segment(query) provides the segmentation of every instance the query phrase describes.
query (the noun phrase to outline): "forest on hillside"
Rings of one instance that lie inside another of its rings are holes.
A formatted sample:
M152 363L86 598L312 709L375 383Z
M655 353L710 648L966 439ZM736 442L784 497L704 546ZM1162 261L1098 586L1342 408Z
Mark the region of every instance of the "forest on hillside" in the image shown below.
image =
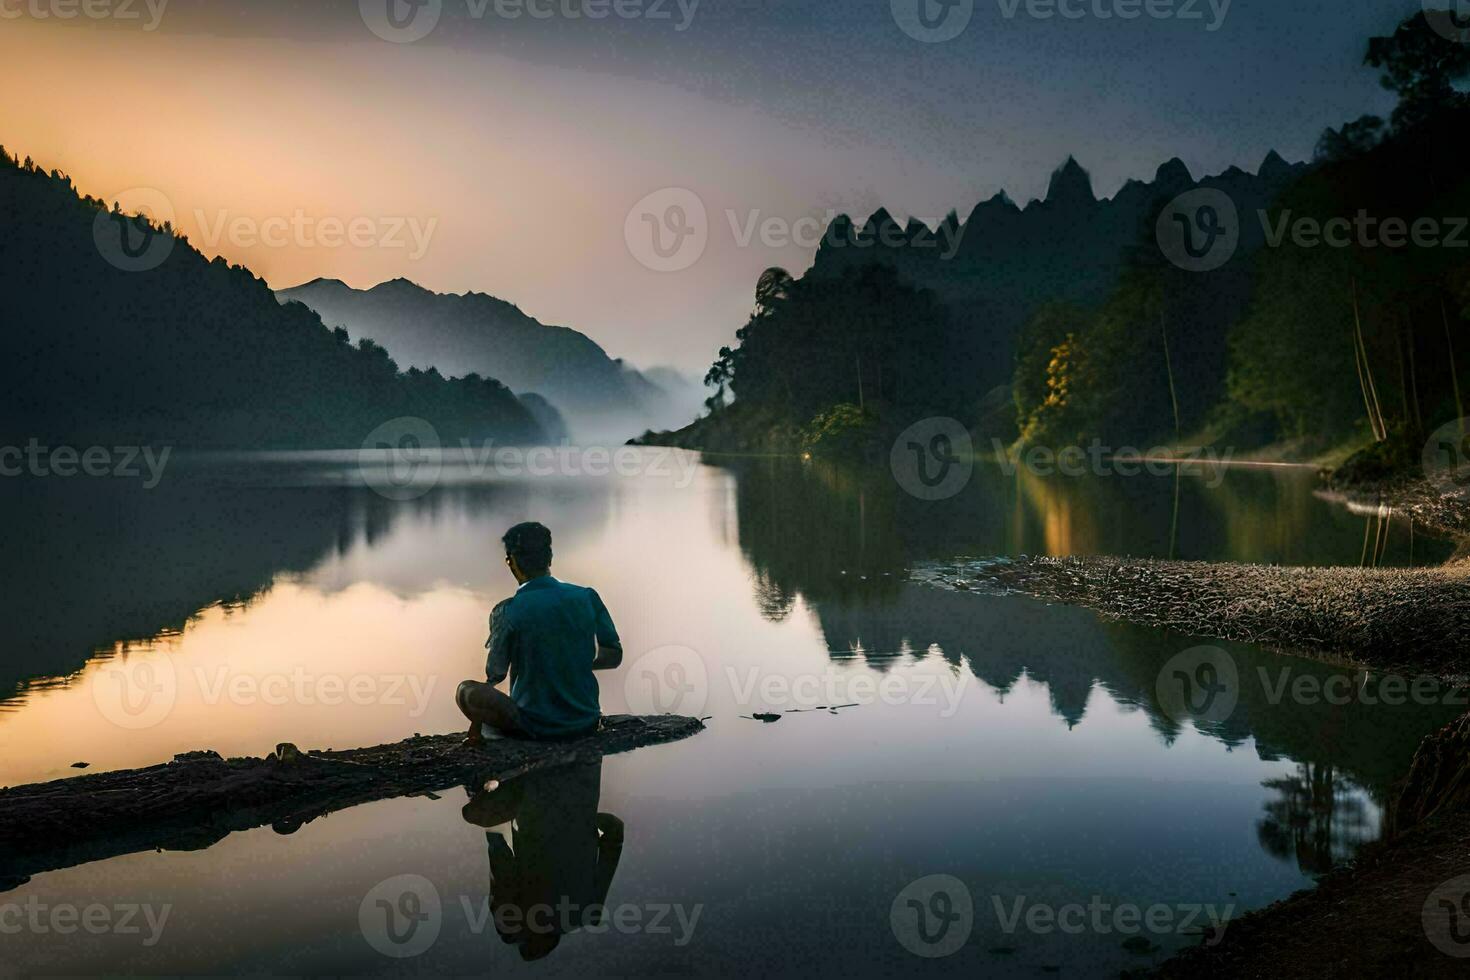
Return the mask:
M205 258L169 225L78 193L67 176L0 149L0 305L6 328L0 335L0 383L7 391L6 438L54 444L163 445L182 448L358 448L377 426L405 415L428 420L446 445L465 439L527 444L547 439L541 424L504 384L475 374L446 379L435 369L401 372L382 347L366 339L352 345L345 329L328 330L317 314L299 304L280 305L267 284L243 267Z
M1097 202L1074 160L1058 171L1047 199L1019 209L1002 197L981 205L961 229L953 215L935 232L911 222L895 247L835 249L831 232L810 272L798 279L776 268L760 276L753 312L709 370L709 413L687 429L645 438L709 450L848 452L879 449L885 436L916 418L941 414L960 420L978 436L1025 444L1143 446L1192 438L1246 447L1289 442L1303 455L1364 443L1385 467L1416 459L1427 431L1463 415L1470 354L1470 172L1463 166L1470 143L1470 47L1447 36L1419 13L1388 36L1369 38L1364 63L1398 99L1391 119L1364 116L1322 133L1311 164L1291 166L1273 154L1254 176L1236 170L1195 182L1178 160L1164 166L1153 183L1131 182L1109 202ZM1159 231L1171 204L1193 194L1224 195L1239 215L1233 254L1213 268L1171 260ZM844 218L835 239L895 241L886 211L857 231ZM962 236L962 246L948 267L925 245Z

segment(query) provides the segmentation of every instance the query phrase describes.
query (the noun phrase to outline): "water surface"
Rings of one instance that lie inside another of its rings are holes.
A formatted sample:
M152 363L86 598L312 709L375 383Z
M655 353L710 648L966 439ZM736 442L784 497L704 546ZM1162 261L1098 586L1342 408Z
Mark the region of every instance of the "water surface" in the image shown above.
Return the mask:
M0 903L169 907L159 936L26 930L7 945L7 969L75 973L766 973L814 975L964 970L1030 976L1045 966L1095 976L1153 962L1193 936L1148 932L1159 951L1131 953L1120 930L1006 930L999 910L1090 904L1251 909L1292 893L1378 835L1383 807L1421 737L1463 711L1458 705L1304 704L1270 695L1280 677L1328 679L1334 668L1221 643L1244 679L1233 711L1205 722L1172 717L1157 696L1160 667L1201 640L1101 621L1089 612L1024 599L943 593L906 582L908 562L955 555L1109 554L1327 564L1439 562L1449 550L1392 516L1352 514L1315 497L1310 472L1239 469L1224 478L1044 478L983 468L960 497L930 504L900 493L886 476L771 459L607 477L514 477L447 469L434 490L397 502L366 488L349 455L301 454L182 465L152 492L75 480L1 487L18 541L3 563L10 638L0 671L0 785L67 776L79 760L96 770L150 764L194 748L261 755L280 741L337 749L458 728L453 686L482 672L486 612L512 588L497 546L505 526L536 518L554 529L558 576L597 587L615 616L629 652L623 669L601 675L604 711L646 710L649 697L710 718L708 731L680 743L607 758L595 772L526 780L520 811L458 791L360 806L284 834L262 827L199 851L138 854L46 874L0 895ZM493 857L538 881L579 872L541 866L549 838L586 857L584 832L599 813L625 827L606 898L628 927L574 931L532 965L485 920ZM942 873L962 883L974 906L967 940L950 956L928 960L905 949L902 894L913 882ZM426 881L440 904L435 941L409 958L383 956L362 926L382 881ZM677 692L647 685L674 664L683 670ZM780 712L777 724L742 716Z

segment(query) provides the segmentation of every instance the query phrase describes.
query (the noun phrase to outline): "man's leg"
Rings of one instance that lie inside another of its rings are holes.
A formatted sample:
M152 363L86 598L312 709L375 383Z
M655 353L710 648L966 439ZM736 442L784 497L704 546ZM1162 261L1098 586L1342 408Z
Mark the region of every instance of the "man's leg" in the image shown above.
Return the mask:
M456 695L456 703L461 711L471 723L466 742L477 743L483 741L479 725L486 724L498 731L509 734L519 734L523 732L518 708L511 698L488 683L468 680L459 685Z

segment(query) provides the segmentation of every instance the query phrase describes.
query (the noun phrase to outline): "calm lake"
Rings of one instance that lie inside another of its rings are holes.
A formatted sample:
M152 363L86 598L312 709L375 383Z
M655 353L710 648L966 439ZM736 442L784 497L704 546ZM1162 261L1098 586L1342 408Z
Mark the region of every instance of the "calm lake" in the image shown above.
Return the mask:
M1383 808L1421 738L1465 710L1451 704L1330 703L1281 693L1302 676L1328 683L1341 669L1220 642L1241 678L1233 710L1207 722L1174 717L1159 703L1159 672L1174 655L1209 641L1101 621L1091 613L1011 596L957 595L907 583L911 562L963 555L1120 554L1301 564L1436 564L1450 550L1399 520L1354 513L1317 497L1307 469L1238 469L1207 476L1041 477L983 466L959 496L929 503L904 494L882 468L861 474L793 460L706 461L643 449L621 475L514 476L447 464L427 493L396 501L366 485L353 452L175 460L156 489L103 479L3 481L10 545L2 555L7 641L0 673L0 785L151 764L192 749L260 755L286 740L305 748L346 748L459 729L454 686L483 672L486 613L513 589L498 542L506 526L534 518L554 530L556 576L599 589L627 646L624 667L600 676L605 713L661 707L710 717L707 731L684 741L606 758L600 766L525 778L516 826L459 790L356 807L284 833L262 827L195 851L134 854L41 875L0 894L0 917L35 914L55 926L6 937L2 973L301 973L821 975L940 973L1109 975L1158 962L1221 914L1239 914L1292 893L1378 835ZM513 854L541 880L600 876L610 920L569 934L532 964L487 921L492 863ZM136 930L65 928L44 910L97 905L115 922L132 907ZM620 820L625 841L615 864L586 846L596 814Z

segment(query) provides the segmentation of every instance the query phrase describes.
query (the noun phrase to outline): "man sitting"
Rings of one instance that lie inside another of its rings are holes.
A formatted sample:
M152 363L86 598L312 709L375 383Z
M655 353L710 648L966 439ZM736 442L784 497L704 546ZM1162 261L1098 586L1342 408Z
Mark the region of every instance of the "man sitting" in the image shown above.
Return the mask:
M457 688L457 705L471 723L465 743L475 745L499 735L552 740L574 738L595 731L600 721L599 688L592 671L617 668L622 662L621 642L605 605L593 589L560 582L549 574L552 555L551 532L541 523L527 522L511 527L503 537L505 561L519 585L515 596L498 604L491 614L485 682L466 680ZM509 674L511 680L509 696L495 688Z

